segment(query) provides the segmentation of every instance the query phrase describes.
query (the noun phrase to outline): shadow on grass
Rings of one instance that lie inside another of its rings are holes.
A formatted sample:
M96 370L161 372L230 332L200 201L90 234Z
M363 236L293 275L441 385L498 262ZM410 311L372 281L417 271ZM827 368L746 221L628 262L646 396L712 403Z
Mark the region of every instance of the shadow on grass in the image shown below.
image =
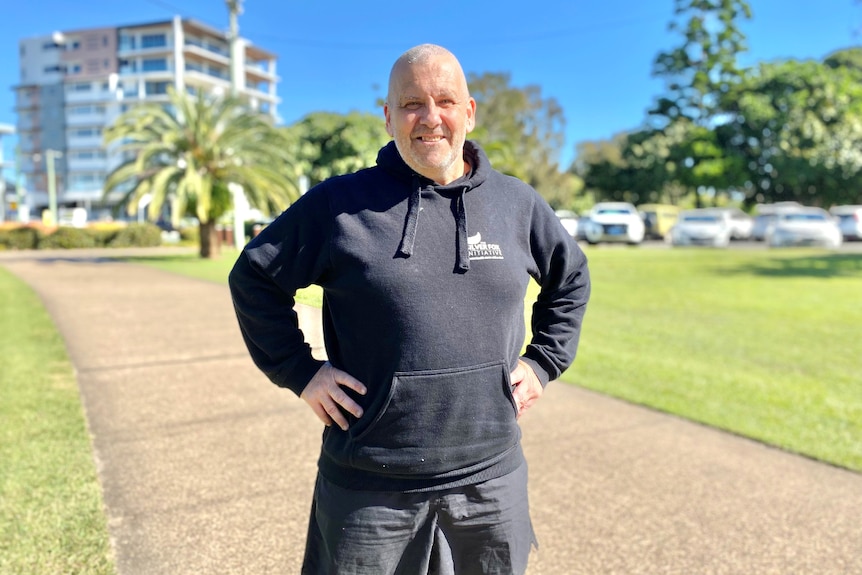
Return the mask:
M734 273L756 275L767 277L804 277L821 278L844 277L862 277L862 254L843 254L831 253L796 257L771 257L749 263L733 270L722 270L722 273Z

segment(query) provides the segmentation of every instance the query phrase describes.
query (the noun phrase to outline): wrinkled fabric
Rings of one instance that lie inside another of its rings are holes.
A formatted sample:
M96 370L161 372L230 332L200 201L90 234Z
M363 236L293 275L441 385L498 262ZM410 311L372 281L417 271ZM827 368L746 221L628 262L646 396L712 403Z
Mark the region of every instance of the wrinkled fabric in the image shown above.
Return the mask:
M471 486L430 493L404 493L344 490L320 477L316 484L302 575L512 575L525 573L531 548L537 544L529 514L527 491L527 466L523 465L508 475Z

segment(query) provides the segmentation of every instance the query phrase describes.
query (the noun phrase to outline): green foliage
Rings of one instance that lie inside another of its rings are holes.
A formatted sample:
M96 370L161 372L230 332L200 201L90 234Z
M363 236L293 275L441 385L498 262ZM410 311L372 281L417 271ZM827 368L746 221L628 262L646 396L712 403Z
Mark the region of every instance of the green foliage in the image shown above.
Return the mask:
M23 226L10 229L0 229L0 248L5 249L14 249L19 250L36 249L39 245L42 235L38 229L31 227Z
M153 224L144 223L108 228L86 228L60 227L47 233L33 227L25 226L9 229L0 229L0 249L66 249L116 247L152 247L161 245L161 230Z
M746 171L746 190L750 203L793 200L808 204L830 205L862 202L862 66L862 48L834 53L822 63L811 61L790 61L762 64L723 98L723 106L732 113L732 121L718 128L717 132L728 148L738 154Z
M97 234L92 231L87 229L67 227L59 227L53 232L42 237L39 244L39 249L61 249L92 248L97 247Z
M737 174L738 160L727 154L712 132L712 128L724 112L722 97L742 80L744 73L737 66L737 55L746 50L745 37L739 27L739 19L751 18L751 10L747 0L675 0L675 19L669 24L669 30L682 36L681 44L669 51L660 53L654 61L653 75L667 80L667 90L649 114L661 130L683 127L684 136L676 141L670 156L675 169L666 173L668 180L687 188L697 190L704 188L727 188ZM695 198L700 206L699 193Z
M378 151L389 142L390 138L386 131L384 119L380 116L364 113L353 112L346 115L323 112L317 112L308 115L295 124L283 129L285 137L290 143L297 177L302 174L309 178L309 184L313 186L333 176L352 172L375 165Z
M249 109L240 98L206 96L202 90L196 97L170 90L170 107L152 103L134 107L122 115L105 133L106 145L119 144L121 148L136 153L134 158L116 168L106 179L105 195L125 189L123 201L130 216L136 212L141 201L148 197L147 217L153 222L158 219L166 202L171 202L174 219L190 214L209 230L215 230L212 225L232 207L231 183L241 186L249 204L265 214L281 212L298 195L299 191L288 143L280 131L272 126L265 116ZM201 233L201 257L209 257L217 251L219 244L213 233Z
M115 572L101 499L101 493L93 463L92 451L73 371L66 355L64 344L35 294L7 271L0 268L0 342L0 429L0 572L7 574L49 575L64 573L107 575Z
M493 166L504 173L514 176L530 184L556 208L572 208L577 202L577 197L584 184L574 173L561 172L559 168L559 153L564 141L565 118L562 109L554 98L543 98L540 86L530 85L519 89L510 85L510 73L486 73L481 75L469 74L468 81L470 92L477 102L477 126L469 137L479 142L485 150Z
M117 231L106 242L107 247L153 247L161 245L161 230L157 225L146 223L132 224Z

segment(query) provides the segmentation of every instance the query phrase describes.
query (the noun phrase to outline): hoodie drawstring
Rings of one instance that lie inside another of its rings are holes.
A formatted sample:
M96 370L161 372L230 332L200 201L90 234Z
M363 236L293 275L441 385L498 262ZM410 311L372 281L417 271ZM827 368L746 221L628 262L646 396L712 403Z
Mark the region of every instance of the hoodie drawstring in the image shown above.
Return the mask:
M419 178L414 175L412 182L412 189L408 201L408 210L402 237L398 250L398 254L404 257L412 257L417 231L419 214L421 209L421 194L422 188ZM464 187L456 198L457 252L457 269L463 273L470 269L468 242L468 233L465 203L465 195L468 188Z
M418 177L415 174L412 179L412 190L408 202L408 212L401 242L398 249L398 253L405 257L410 257L413 251L418 223L418 218L420 210L421 196L421 185Z
M467 188L464 187L457 199L457 235L458 251L457 266L460 271L467 272L470 268L468 245L468 236L467 219L465 205L465 195Z

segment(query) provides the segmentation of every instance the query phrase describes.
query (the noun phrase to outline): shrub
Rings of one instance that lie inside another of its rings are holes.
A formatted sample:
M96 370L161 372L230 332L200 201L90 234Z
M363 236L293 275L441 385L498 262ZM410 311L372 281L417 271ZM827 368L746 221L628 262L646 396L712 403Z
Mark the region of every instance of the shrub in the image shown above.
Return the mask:
M90 248L97 247L95 234L86 229L67 227L59 227L52 233L43 237L40 241L38 247L41 249L61 249Z
M185 243L195 244L199 244L200 236L199 227L193 226L189 226L180 229L180 233L181 241Z
M0 230L0 247L7 249L15 249L19 250L32 249L36 249L39 245L42 234L36 228L30 227L17 227L19 228L5 229Z
M131 224L117 231L107 242L107 247L153 247L161 245L161 230L158 226L148 223L143 223L139 224Z

